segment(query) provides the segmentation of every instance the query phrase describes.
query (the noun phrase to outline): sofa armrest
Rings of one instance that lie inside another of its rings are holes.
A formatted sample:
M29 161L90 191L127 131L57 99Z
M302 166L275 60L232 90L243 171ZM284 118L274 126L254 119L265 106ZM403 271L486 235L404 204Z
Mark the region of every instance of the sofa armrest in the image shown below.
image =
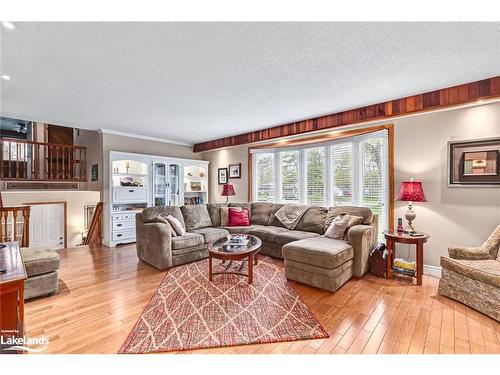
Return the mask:
M161 223L144 223L139 213L136 216L136 246L138 258L158 269L163 270L172 266L172 259L171 236L170 228L167 224Z
M476 260L489 259L490 257L488 250L482 247L468 247L452 246L448 248L449 257L459 259Z
M373 247L375 234L375 230L373 226L367 225L355 225L349 229L347 237L348 243L352 246L354 251L353 268L353 274L358 277L362 276L368 271L369 265L368 261L370 252Z

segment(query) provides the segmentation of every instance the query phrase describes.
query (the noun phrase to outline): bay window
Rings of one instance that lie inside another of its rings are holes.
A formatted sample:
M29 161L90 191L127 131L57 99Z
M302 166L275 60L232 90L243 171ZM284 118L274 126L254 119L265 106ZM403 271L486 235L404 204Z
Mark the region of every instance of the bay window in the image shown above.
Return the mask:
M329 206L348 205L356 205L370 207L379 217L379 229L388 228L388 201L389 197L388 170L388 153L387 130L375 132L321 143L270 149L252 149L253 167L253 200L262 202L295 203Z

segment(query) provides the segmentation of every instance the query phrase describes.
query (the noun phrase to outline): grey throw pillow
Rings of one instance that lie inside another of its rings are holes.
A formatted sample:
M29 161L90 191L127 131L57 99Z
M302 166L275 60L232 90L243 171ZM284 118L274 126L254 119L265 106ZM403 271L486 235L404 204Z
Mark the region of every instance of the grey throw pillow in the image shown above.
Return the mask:
M350 215L347 214L343 216L339 215L335 217L329 226L325 233L325 237L331 238L334 239L343 239L345 231L347 230L350 218Z
M186 232L186 231L179 220L173 216L172 215L168 215L166 218L169 223L175 231L176 232L178 236L182 236L187 233Z
M160 215L159 215L155 218L155 222L162 223L168 225L169 231L170 229L171 237L173 237L177 236L176 232L170 224L165 218Z

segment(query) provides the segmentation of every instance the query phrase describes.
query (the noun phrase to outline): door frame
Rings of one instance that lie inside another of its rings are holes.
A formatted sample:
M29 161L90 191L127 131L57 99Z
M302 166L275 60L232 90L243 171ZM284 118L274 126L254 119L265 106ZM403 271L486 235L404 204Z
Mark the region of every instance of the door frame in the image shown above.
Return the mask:
M30 205L28 206L36 205L40 205L59 204L63 204L64 206L64 247L66 250L67 246L67 201L47 201L45 202L37 202L23 203L23 205Z

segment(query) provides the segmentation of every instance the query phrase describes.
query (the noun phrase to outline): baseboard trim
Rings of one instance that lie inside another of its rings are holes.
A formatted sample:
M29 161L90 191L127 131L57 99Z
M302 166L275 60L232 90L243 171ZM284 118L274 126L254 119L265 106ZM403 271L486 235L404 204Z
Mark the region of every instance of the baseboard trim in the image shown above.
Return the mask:
M427 275L439 278L441 277L441 267L439 266L424 265L423 267L423 271L425 275Z

